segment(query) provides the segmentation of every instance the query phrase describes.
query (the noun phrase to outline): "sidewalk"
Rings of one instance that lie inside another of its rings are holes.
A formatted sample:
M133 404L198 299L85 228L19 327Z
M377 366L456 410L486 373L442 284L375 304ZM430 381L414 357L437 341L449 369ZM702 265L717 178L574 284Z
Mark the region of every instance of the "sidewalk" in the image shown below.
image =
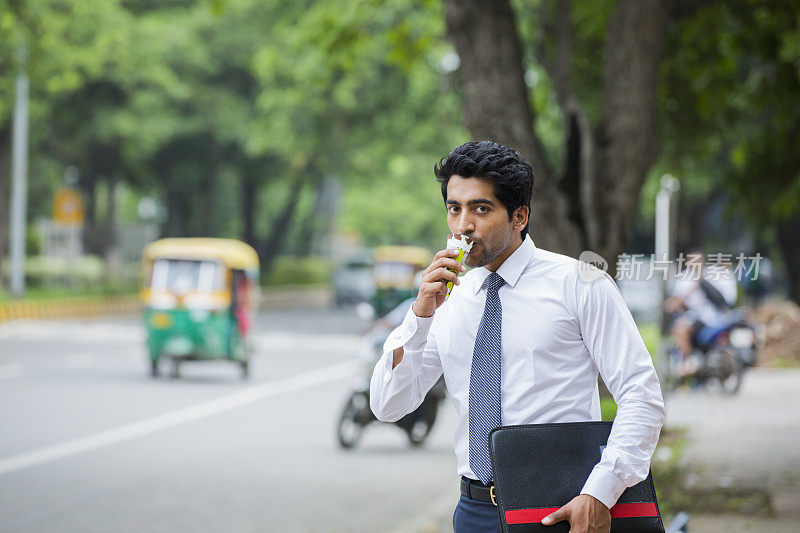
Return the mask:
M696 391L683 390L667 398L667 425L672 428L686 428L688 443L682 459L689 472L687 479L688 488L720 492L741 490L763 491L768 497L771 516L748 516L746 511L753 502L741 501L742 514L708 515L693 513L690 525L691 532L769 532L800 531L800 413L800 369L755 369L747 371L740 393L732 398L702 390Z

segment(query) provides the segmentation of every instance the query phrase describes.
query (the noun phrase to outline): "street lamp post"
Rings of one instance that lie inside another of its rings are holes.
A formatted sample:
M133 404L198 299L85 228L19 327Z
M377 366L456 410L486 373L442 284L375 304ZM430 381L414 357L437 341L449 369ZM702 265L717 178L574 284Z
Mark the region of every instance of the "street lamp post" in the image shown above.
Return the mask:
M665 340L667 333L666 317L664 311L664 302L667 298L668 282L675 273L675 266L673 262L675 255L675 241L674 237L676 224L677 193L680 189L680 182L673 175L665 174L661 179L661 187L656 196L655 233L655 260L662 261L670 261L666 276L662 277L659 306L659 323L660 339L656 361L656 367L663 384L668 372L668 367L665 350Z
M12 182L10 216L10 260L11 264L10 281L10 289L13 297L20 298L24 295L25 287L24 273L25 267L25 236L27 212L28 132L28 104L29 86L26 71L26 51L24 45L20 45L19 52L19 71L16 81L16 98L13 123L12 152Z

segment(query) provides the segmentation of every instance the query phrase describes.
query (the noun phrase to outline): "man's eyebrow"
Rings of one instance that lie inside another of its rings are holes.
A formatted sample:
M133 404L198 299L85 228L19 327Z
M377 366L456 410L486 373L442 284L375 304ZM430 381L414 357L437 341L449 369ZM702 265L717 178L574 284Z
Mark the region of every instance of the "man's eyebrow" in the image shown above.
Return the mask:
M477 199L468 200L466 205L471 205L486 204L494 206L495 202L488 199L481 198ZM446 205L461 205L461 203L455 200L446 200Z

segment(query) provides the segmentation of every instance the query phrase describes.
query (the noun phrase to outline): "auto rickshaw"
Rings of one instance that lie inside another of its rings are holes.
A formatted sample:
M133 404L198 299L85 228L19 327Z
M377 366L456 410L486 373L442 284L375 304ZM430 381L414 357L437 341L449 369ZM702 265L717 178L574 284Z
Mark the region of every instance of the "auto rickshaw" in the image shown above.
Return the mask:
M415 296L418 290L415 278L419 271L426 269L432 261L433 256L427 249L414 246L380 246L375 249L375 267L374 272L376 289L372 304L376 316L383 316L405 300Z
M257 304L259 261L255 249L240 241L229 239L203 238L167 238L150 243L143 251L142 284L141 296L144 304L144 315L152 377L159 376L159 360L166 357L172 361L172 377L177 377L180 363L187 360L227 359L240 364L243 378L248 376L251 347L249 337Z

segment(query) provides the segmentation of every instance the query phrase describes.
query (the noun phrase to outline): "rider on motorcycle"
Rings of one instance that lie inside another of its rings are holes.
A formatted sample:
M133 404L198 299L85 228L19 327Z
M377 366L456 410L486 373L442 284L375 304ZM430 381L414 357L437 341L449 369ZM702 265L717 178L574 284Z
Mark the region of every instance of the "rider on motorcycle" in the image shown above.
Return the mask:
M673 291L673 296L667 299L665 303L666 312L677 314L672 326L672 334L683 361L681 374L691 373L693 364L691 354L698 348L697 337L699 332L707 327L715 328L721 325L726 312L733 308L736 298L736 281L731 270L722 265L706 265L702 252L695 250L686 255L686 268L677 276Z

